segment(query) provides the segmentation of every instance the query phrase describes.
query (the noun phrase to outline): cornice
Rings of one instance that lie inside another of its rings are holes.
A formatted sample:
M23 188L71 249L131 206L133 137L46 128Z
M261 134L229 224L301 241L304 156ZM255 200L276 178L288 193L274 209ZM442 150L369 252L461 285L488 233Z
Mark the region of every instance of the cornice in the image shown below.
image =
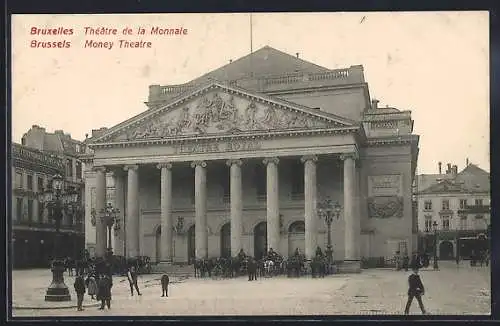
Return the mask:
M129 147L140 146L180 144L190 142L201 142L227 140L246 140L269 139L287 136L289 137L302 136L325 135L331 135L356 133L361 128L357 125L352 127L347 127L323 129L303 130L305 129L267 131L251 132L242 132L231 134L217 134L198 136L180 136L160 138L155 138L103 143L95 143L88 146L95 148Z
M395 145L409 145L413 144L418 141L418 135L403 135L405 136L401 136L382 138L367 138L366 143L367 146L374 146Z

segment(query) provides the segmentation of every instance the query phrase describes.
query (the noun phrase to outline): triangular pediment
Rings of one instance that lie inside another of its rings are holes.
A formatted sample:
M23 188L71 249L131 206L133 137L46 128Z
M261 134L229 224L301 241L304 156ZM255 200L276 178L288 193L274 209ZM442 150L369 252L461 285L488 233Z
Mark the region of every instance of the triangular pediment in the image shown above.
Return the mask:
M433 193L455 193L466 192L466 190L461 183L455 182L451 180L443 180L436 184L435 184L424 190L420 193L426 194Z
M353 127L356 125L352 121L324 112L281 100L257 94L253 94L244 90L213 82L179 98L165 106L147 111L112 128L91 142L96 143L102 143L187 136L204 136L241 133L267 132L289 130L309 130Z

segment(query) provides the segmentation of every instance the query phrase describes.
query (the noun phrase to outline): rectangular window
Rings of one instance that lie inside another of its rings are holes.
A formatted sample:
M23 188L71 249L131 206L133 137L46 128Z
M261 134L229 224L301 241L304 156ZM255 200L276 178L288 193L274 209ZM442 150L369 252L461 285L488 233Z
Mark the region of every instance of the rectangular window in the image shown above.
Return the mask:
M481 199L475 199L475 205L478 206L483 206L483 200Z
M428 200L429 201L425 201L424 204L424 209L427 210L432 210L432 201Z
M16 188L23 188L23 174L20 172L16 172L16 176L15 183Z
M82 170L82 163L79 161L77 161L76 164L76 174L77 178L82 179L83 179Z
M27 217L29 222L30 220L30 223L33 219L33 200L31 199L28 200L27 215L28 215Z
M33 175L27 175L27 186L28 190L33 190Z
M16 201L16 217L18 221L20 221L22 220L23 202L23 198L17 198Z
M467 199L460 199L460 209L466 209L467 205Z
M442 223L442 229L445 230L449 230L450 228L450 220L447 216L446 218L443 218Z
M72 161L71 159L67 159L67 165L66 163L67 167L66 166L67 175L68 177L72 177L73 176Z
M431 232L432 230L432 216L426 216L425 219L425 232Z
M467 230L467 217L468 216L465 215L461 216L460 221L460 229L463 230Z
M37 183L38 185L38 192L42 193L44 190L44 186L43 179L42 177L38 177Z
M303 164L299 161L293 161L291 168L291 175L290 173L291 181L291 190L292 200L304 200L304 168Z
M265 166L260 164L255 166L255 177L254 179L257 197L259 200L261 199L265 200L266 195L267 191L266 186L267 179Z
M115 206L115 188L107 188L106 191L106 205L111 204L113 206Z
M442 201L442 210L448 210L450 209L449 200L447 199L443 200Z
M38 201L38 221L39 223L43 223L44 219L44 203L40 201Z

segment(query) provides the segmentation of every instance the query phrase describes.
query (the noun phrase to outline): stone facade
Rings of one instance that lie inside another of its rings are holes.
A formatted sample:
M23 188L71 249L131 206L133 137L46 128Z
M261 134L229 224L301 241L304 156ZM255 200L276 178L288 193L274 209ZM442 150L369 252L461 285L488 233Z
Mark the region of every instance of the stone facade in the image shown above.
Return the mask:
M86 195L96 194L95 209L103 208L110 172L114 177L116 206L120 209L123 228L114 237L118 247L121 240L127 256L146 255L157 261L172 261L185 262L192 258L212 257L227 254L236 255L242 248L246 253L260 257L269 247L286 256L298 248L310 259L318 246L326 249L327 227L317 214L317 203L328 198L338 202L342 207L340 215L332 223L332 240L334 259L359 266L361 257L392 257L399 247L412 248L412 187L418 152L418 136L412 134L413 124L409 111L377 107L376 101L371 103L361 65L346 69L301 73L280 72L282 77L256 76L247 71L247 76L236 80L216 80L207 77L201 82L194 81L183 85L150 87L148 110L110 129L103 129L87 141L92 152L86 155ZM105 254L106 234L98 223L95 234L87 233L87 244L95 243L96 255ZM295 62L295 57L275 54L276 50L267 47L254 53L256 66L262 51L267 51L266 60L272 60L272 56ZM221 75L218 70L208 74Z

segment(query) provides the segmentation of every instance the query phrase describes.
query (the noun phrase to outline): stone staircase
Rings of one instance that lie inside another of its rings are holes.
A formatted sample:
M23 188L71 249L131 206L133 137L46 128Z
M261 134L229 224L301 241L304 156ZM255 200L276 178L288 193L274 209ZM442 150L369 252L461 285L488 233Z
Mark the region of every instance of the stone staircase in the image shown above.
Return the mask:
M174 277L178 279L183 279L191 277L194 277L194 266L185 264L163 264L159 263L159 264L152 265L152 274L161 274L166 273L170 278Z

